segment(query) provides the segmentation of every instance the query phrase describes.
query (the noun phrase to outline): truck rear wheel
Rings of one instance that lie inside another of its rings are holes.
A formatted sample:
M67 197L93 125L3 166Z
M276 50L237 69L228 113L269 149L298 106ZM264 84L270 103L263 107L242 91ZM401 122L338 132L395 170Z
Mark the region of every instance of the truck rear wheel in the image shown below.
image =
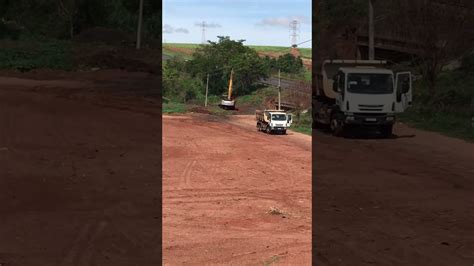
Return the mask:
M267 126L265 130L266 133L271 134L271 130L270 126Z

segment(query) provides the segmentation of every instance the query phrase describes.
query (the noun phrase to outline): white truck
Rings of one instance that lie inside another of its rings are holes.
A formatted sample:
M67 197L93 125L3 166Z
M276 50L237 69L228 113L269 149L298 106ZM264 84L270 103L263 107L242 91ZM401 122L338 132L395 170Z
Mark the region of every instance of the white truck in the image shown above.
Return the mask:
M285 112L281 110L256 110L256 119L257 123L256 126L259 131L263 131L269 134L277 132L277 133L286 134L286 130L291 126L292 122L292 114Z
M385 137L391 136L396 114L405 111L412 103L412 76L410 72L403 72L395 73L389 69L385 68L386 61L372 60L339 60L325 60L322 65L321 70L316 77L316 83L313 89L313 124L318 125L328 125L334 135L339 136L343 135L349 126L359 126L367 130L375 128Z

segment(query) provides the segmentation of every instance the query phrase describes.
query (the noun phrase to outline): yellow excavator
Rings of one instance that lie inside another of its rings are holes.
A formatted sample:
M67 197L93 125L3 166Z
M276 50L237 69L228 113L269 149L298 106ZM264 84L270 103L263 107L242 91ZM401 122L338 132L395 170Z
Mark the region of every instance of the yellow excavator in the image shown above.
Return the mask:
M223 97L221 101L220 107L224 109L230 110L234 110L235 108L235 100L232 96L233 69L231 71L229 83L228 93L227 95L223 95Z

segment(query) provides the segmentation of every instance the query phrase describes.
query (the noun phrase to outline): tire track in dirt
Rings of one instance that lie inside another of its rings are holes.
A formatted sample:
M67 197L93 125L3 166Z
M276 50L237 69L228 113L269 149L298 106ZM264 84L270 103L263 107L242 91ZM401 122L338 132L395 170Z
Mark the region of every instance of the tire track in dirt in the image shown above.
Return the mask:
M474 188L474 183L467 170L472 168L473 144L442 136L434 133L413 129L398 123L395 128L395 133L399 136L411 136L391 139L349 139L332 137L316 131L314 139L318 148L314 156L319 166L316 170L316 184L314 212L319 222L313 230L316 238L321 240L317 243L318 257L317 263L324 265L345 265L356 262L380 265L465 265L474 258L466 258L456 253L456 248L463 246L474 246L474 242L469 232L474 230L472 223L474 216L470 211L474 206L471 195Z
M225 122L198 115L173 118L164 118L163 141L163 151L170 156L164 159L163 165L164 217L163 221L164 265L188 263L209 265L216 264L228 264L243 265L264 262L273 255L290 251L280 259L282 263L304 264L309 265L311 252L311 163L310 142L306 142L306 148L300 143L293 145L292 138L270 136ZM267 212L272 205L284 210L285 215L272 215ZM181 186L183 175L189 176L191 182L185 190ZM245 255L233 257L237 250ZM169 148L180 153L166 152ZM193 173L188 174L190 167Z
M99 238L108 224L106 221L102 221L98 222L88 222L82 226L77 236L74 240L72 246L67 251L65 256L60 265L68 266L72 265L75 266L79 266L90 265L92 261L92 258L97 249L95 245L96 240Z
M141 106L152 107L145 99L108 97L107 93L95 94L100 86L108 86L113 79L118 77L128 79L132 73L120 72L103 79L100 85L83 82L71 82L78 86L69 91L70 84L47 80L41 81L46 86L38 87L35 81L19 79L12 85L0 77L0 209L2 213L0 221L0 244L1 262L6 261L7 265L126 265L155 263L159 254L156 250L160 229L156 223L158 209L155 203L160 190L157 186L157 160L161 155L156 134L161 129L156 123L156 115L144 114ZM112 90L130 89L130 86L144 88L139 78L127 84L115 82ZM67 76L99 76L104 73L66 73ZM125 106L126 111L100 106L101 100L121 108ZM3 146L8 146L8 153L1 150Z

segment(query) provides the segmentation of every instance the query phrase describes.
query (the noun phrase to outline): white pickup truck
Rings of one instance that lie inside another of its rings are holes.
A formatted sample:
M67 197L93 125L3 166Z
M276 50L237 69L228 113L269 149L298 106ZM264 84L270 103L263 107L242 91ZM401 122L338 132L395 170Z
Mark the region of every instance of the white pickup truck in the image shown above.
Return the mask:
M292 122L292 114L279 110L256 110L256 119L257 123L256 126L259 131L263 131L270 134L275 133L286 134L286 130L291 126Z

